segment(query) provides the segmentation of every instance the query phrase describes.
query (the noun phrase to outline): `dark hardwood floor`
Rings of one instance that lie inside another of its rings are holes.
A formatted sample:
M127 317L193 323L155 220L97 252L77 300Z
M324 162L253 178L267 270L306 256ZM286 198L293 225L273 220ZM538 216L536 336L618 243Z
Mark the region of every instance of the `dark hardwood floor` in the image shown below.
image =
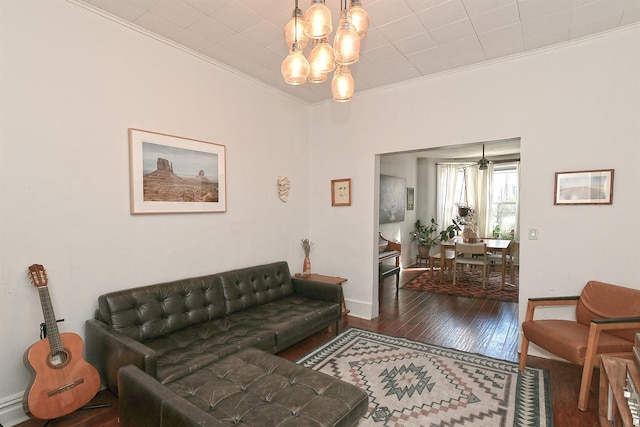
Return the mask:
M355 327L407 338L515 362L518 360L518 304L487 300L455 297L401 289L396 295L394 276L385 281L381 300L379 317L370 321L347 316L342 320L341 329ZM599 425L597 409L598 372L595 373L589 400L588 411L582 412L577 409L577 400L581 375L580 367L562 362L529 356L528 365L549 369L555 427L595 427ZM49 426L78 426L87 427L100 426L109 427L118 426L117 399L109 391L101 391L91 403L111 403L112 407L79 411L49 422ZM330 332L321 332L278 354L289 360L295 360L333 336ZM401 275L401 286L425 269L404 269ZM41 427L44 421L31 420L19 425L23 427Z

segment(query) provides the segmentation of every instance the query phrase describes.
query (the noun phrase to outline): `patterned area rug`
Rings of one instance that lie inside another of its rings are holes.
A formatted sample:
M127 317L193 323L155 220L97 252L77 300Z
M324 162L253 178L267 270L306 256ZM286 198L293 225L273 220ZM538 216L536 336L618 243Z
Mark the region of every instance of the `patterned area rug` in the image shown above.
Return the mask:
M298 360L299 364L341 379L365 389L369 395L369 410L358 426L418 426L531 427L552 427L553 421L547 370L527 367L524 373L519 374L517 364L401 338L350 328Z
M504 289L500 289L501 285L501 271L493 271L489 273L486 289L482 289L482 278L481 271L477 269L469 271L458 272L456 278L456 286L454 287L452 283L452 275L450 278L447 271L442 282L440 282L440 273L439 269L435 269L431 279L431 273L429 269L409 282L404 285L402 289L425 291L467 297L481 298L512 302L518 302L518 293L519 275L517 269L514 276L515 281L511 282L508 272L506 277Z

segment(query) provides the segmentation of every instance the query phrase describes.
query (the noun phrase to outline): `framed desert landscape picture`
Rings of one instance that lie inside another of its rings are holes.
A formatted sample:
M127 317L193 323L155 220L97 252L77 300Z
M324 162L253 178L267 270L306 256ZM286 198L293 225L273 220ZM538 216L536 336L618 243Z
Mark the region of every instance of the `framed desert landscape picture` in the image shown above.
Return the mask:
M564 172L556 172L555 176L554 195L554 205L612 205L614 169L602 169L600 170L591 170Z
M138 129L129 128L131 214L216 212L226 212L225 146L209 142Z

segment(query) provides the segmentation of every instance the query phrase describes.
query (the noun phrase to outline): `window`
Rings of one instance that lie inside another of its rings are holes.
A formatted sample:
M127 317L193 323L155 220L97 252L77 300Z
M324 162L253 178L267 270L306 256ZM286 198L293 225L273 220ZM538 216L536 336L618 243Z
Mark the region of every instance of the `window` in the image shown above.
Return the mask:
M518 237L519 174L519 162L491 164L488 171L491 175L478 175L478 170L471 165L442 164L438 165L438 190L441 195L438 199L439 221L443 224L449 223L448 218L458 218L458 206L469 206L475 211L473 220L479 236L490 237L500 228L499 237L504 238L511 238L511 230L515 231L513 236Z
M518 170L516 164L503 164L494 166L493 179L493 190L491 212L491 225L500 227L501 237L509 238L512 229L517 236L518 226L517 228L519 186L518 177Z

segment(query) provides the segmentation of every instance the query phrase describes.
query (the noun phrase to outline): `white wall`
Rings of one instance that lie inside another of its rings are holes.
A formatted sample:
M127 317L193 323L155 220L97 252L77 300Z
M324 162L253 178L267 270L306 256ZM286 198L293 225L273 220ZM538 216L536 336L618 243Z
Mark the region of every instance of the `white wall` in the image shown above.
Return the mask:
M640 44L640 27L635 27L564 46L439 76L413 83L368 93L356 93L353 101L344 105L327 103L312 107L311 137L311 193L318 194L328 191L330 178L343 177L353 178L353 205L349 208L332 208L326 196L311 199L311 234L319 248L330 247L330 251L317 251L314 261L317 267L350 279L344 291L351 314L368 318L378 313L373 299L377 281L375 244L377 225L377 154L517 137L521 137L521 228L539 227L539 240L523 240L521 245L520 314L524 316L527 298L534 296L577 294L588 280L595 279L640 289L637 242L640 238L640 228L633 225L635 214L640 208L640 143L640 58L637 48ZM553 206L554 172L600 168L615 168L613 206Z
M44 265L49 275L50 292L57 317L66 319L59 329L83 334L85 320L93 317L98 295L108 291L279 260L288 260L293 274L302 268L303 253L298 241L308 235L308 106L187 53L65 1L0 1L0 308L0 423L10 426L30 377L22 361L23 352L38 339L42 313L37 292L27 279L27 267L36 262ZM227 152L227 213L213 214L131 215L129 210L128 127L133 127L225 144ZM276 179L281 174L291 178L289 202L282 203L276 195Z

